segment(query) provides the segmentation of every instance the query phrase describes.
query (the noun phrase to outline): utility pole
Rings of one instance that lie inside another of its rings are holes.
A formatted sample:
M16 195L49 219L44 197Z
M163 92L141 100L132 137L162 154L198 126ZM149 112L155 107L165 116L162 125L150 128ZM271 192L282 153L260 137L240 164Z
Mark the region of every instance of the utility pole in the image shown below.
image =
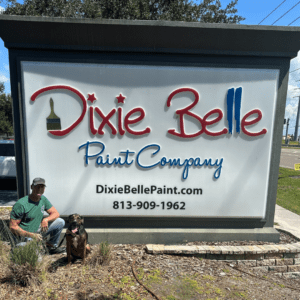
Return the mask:
M299 120L300 108L300 96L294 96L296 97L292 97L294 98L298 97L299 98L298 105L298 109L297 113L296 122L295 132L294 141L297 141L298 135Z
M300 106L300 96L294 96L296 97L292 97L294 98L298 97L299 98L298 103L298 109L297 113L296 122L295 132L294 141L297 141L298 137L298 132L299 122ZM296 80L299 81L300 81L300 80ZM298 89L300 88L295 88Z
M286 122L286 131L285 144L288 144L288 140L287 137L288 133L289 121L291 119L288 118Z

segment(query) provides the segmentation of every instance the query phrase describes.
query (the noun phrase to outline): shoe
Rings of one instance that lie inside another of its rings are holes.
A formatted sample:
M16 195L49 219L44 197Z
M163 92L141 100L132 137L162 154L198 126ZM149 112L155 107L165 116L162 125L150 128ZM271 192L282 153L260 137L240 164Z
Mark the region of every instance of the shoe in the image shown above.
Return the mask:
M56 247L52 246L54 247L47 247L50 255L57 254L66 254L66 248L60 247Z

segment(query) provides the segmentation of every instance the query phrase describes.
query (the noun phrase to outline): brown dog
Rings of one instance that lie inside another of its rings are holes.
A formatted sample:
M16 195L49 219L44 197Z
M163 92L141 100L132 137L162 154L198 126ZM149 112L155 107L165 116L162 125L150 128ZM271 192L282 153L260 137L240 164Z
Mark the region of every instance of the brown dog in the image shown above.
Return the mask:
M68 257L68 266L70 266L71 262L71 256L74 258L82 258L83 262L84 265L85 263L86 256L87 254L87 250L89 253L90 249L88 244L88 235L86 231L83 226L84 220L79 214L73 214L68 217L69 228L66 231L67 259Z

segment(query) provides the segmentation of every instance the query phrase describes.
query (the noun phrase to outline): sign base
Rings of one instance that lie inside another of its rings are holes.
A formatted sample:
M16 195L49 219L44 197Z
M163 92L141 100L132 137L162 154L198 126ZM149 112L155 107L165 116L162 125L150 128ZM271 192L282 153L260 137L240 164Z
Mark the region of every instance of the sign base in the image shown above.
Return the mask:
M232 241L236 240L243 241L254 241L279 242L280 233L275 228L267 227L268 228L242 229L130 229L132 228L124 229L86 229L89 237L89 243L96 244L106 241L112 244L163 244L167 245L176 244L180 244L197 241L205 241L209 242L214 241ZM65 231L64 229L61 238L64 236Z

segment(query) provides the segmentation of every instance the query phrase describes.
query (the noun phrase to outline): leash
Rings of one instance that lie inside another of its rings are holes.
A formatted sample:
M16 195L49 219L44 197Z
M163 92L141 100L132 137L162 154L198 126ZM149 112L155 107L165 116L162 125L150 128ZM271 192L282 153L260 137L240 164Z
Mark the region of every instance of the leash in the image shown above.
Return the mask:
M64 240L66 236L66 232L64 236L65 237L63 237L58 246L58 249L60 247Z

